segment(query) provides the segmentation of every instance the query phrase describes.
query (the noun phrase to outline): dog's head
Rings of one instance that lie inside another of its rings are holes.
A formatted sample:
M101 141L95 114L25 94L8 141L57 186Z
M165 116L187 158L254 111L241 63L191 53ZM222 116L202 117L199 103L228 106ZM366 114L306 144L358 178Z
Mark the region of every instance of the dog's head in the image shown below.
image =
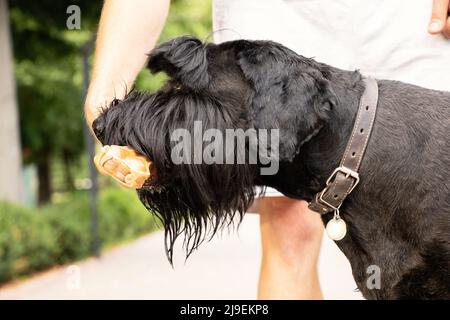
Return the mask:
M327 81L319 70L311 65L310 61L275 43L259 41L234 41L218 45L204 44L193 37L180 37L164 43L152 51L149 56L148 67L152 73L165 72L170 78L162 89L153 94L133 92L121 101L115 101L93 124L94 133L104 145L126 145L151 159L158 173L148 180L138 191L139 198L148 209L160 217L165 229L167 254L171 260L174 242L181 232L185 233L185 245L188 256L206 236L212 236L222 226L231 222L236 215L241 217L252 202L255 195L254 187L260 174L261 161L258 156L255 162L248 161L250 157L244 155L245 161L239 161L242 151L249 152L254 141L258 145L261 137L256 134L256 141L247 135L244 140L223 141L229 131L250 132L247 130L279 130L279 147L270 142L264 146L277 150L277 158L272 161L292 161L304 143L318 130L334 103L334 96Z

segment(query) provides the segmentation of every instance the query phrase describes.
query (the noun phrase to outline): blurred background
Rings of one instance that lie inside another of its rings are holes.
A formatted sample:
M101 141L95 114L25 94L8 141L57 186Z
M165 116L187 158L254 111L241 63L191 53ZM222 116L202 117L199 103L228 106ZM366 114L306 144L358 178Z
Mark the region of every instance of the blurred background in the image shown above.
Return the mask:
M120 188L107 178L98 176L91 161L96 146L85 127L82 113L83 99L88 83L96 30L103 1L88 0L56 1L0 0L0 146L0 295L0 299L106 299L111 298L198 299L251 299L256 298L256 291L260 253L257 215L247 215L239 233L226 233L203 246L185 263L182 251L176 255L175 268L171 268L164 255L163 237L156 222L139 202L134 192ZM172 0L170 14L160 41L184 34L197 35L201 40L211 37L211 0ZM334 283L324 292L327 298L358 298L353 280L323 271L322 281ZM164 76L151 76L144 70L138 77L136 88L142 90L157 90L164 80ZM334 262L332 266L347 268L346 261ZM329 262L322 259L321 267L324 271Z

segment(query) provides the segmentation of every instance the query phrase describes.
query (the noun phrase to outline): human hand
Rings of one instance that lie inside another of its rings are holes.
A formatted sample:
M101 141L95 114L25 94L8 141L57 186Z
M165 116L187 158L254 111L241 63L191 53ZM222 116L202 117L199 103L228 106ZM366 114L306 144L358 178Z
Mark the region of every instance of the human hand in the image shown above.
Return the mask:
M95 102L91 97L90 99L89 94L85 101L84 108L84 113L86 122L88 126L88 128L92 129L92 125L95 120L96 119L100 116L102 108L106 108L107 107L107 103L105 100L103 103L99 101Z
M89 87L87 95L84 104L84 111L85 119L87 123L89 128L92 129L92 125L95 119L99 117L103 111L111 106L114 100L123 100L127 93L126 87L127 89L127 84L121 84L117 85L113 83L108 82L104 80L93 78Z
M428 28L428 32L434 35L441 34L441 33L448 39L450 39L450 0L433 0L433 7L431 20Z

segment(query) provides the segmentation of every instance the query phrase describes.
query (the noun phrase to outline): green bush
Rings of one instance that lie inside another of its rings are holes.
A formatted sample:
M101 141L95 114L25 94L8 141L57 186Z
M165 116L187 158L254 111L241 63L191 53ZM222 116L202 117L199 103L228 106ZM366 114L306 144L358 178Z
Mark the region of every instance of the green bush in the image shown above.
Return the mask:
M154 225L149 225L149 213L145 208L138 200L136 193L132 192L126 192L122 189L114 188L110 188L101 193L99 199L100 225L100 233L101 241L107 243L117 240L125 240L133 237L136 233L141 234L150 231Z
M92 241L91 236L87 193L73 195L70 200L61 203L49 205L38 209L30 209L4 202L0 202L0 283L22 275L79 259L89 255ZM115 188L108 188L100 192L98 204L100 238L103 245L109 245L147 233L155 229L155 220L137 199L137 195L131 191Z
M49 206L43 208L41 213L46 217L46 222L50 225L53 232L52 236L57 245L57 250L54 257L55 263L60 264L79 259L89 254L91 239L89 219L88 202L86 197L76 197L73 201Z
M53 256L56 251L56 243L50 226L43 221L43 219L31 210L13 205L4 203L0 203L0 281L6 280L18 274L22 274L28 270L40 270L51 265Z

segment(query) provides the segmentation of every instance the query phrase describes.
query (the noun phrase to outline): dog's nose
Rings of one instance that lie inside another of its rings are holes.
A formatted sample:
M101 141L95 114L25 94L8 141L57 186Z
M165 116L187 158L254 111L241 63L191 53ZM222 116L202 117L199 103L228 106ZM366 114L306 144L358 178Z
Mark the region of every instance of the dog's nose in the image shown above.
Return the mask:
M98 140L103 144L104 144L104 140L105 122L104 117L100 116L93 122L92 127L94 133Z

